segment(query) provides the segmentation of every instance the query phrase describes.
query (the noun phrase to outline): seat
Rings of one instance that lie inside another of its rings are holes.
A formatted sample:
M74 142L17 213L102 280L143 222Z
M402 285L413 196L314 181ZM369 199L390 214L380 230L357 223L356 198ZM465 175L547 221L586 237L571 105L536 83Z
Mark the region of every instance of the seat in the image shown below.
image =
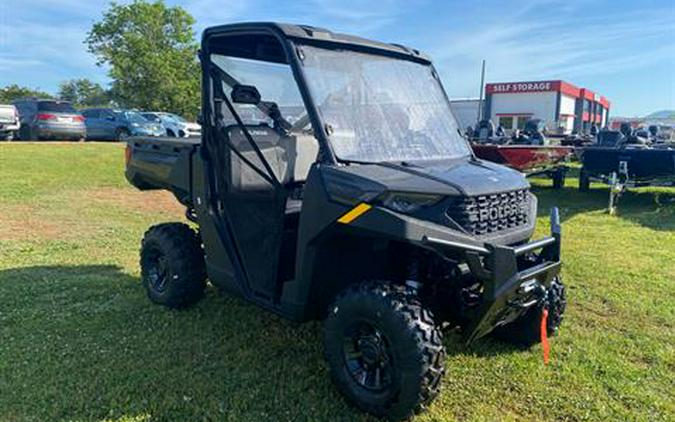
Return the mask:
M289 160L289 164L293 177L293 182L305 182L309 173L312 164L316 162L319 151L319 146L318 142L314 136L310 134L294 135L293 137L294 151L295 153L293 158Z
M286 210L286 214L299 213L302 207L302 190L312 165L317 159L319 151L319 145L314 135L304 134L292 136L287 152L288 160L288 171L292 176L291 181L295 190L291 196L287 199Z
M278 180L283 185L300 191L299 195L292 193L287 200L286 209L286 214L299 213L302 206L301 186L305 181L312 165L317 159L319 148L316 138L310 134L282 136L267 125L245 126ZM231 185L236 190L259 191L268 191L273 189L272 185L234 153L231 157ZM259 157L237 125L226 128L231 143L242 155L259 169L265 172L265 168Z
M287 153L288 145L278 133L267 125L247 125L246 128L280 183L284 184L291 178L288 170L288 164ZM231 156L231 185L235 190L246 191L268 191L273 189L272 185L239 157L234 152ZM266 173L265 167L255 150L250 144L246 137L238 126L230 126L226 129L230 141L235 149L243 156L260 170Z

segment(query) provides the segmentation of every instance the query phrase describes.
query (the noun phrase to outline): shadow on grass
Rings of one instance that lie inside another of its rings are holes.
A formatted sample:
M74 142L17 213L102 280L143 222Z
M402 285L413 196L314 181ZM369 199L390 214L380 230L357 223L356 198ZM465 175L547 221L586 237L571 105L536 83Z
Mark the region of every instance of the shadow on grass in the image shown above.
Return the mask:
M280 420L370 420L345 404L331 384L324 367L317 324L294 325L239 300L218 296L209 288L205 299L189 310L173 311L154 305L146 298L138 279L113 266L39 266L0 271L0 420L75 420L79 421L128 420L226 420L241 421Z
M0 309L0 417L12 420L73 420L84 421L140 419L163 420L226 420L244 421L275 420L305 420L366 421L370 418L348 406L331 384L323 361L319 323L293 324L237 299L217 296L211 289L199 304L187 310L167 310L148 301L138 280L114 266L38 266L0 271L0 298L11 298ZM513 352L519 349L489 340L482 340L469 347L462 345L458 335L449 332L445 339L449 354L493 355Z
M617 214L613 217L624 219L654 230L665 231L675 230L675 190L665 191L647 191L641 190L628 190L622 196L618 205ZM569 186L559 190L552 189L551 187L535 185L533 191L539 199L539 216L547 216L553 206L559 207L563 221L580 213L606 211L608 206L609 194L609 187L599 187L595 185L587 192L579 192L576 186Z
M517 353L522 353L527 351L528 347L521 346L516 344L498 340L489 335L479 339L467 346L461 334L458 330L454 329L449 331L444 332L444 344L446 348L446 353L448 356L463 355L468 355L482 357L488 357L507 355Z

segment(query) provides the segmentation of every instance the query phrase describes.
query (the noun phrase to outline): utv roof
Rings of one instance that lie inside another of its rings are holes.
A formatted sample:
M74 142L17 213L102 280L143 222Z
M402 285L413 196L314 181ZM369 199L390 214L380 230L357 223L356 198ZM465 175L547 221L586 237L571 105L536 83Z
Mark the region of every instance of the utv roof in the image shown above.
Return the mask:
M367 39L356 36L334 32L327 29L305 25L301 25L273 22L246 22L242 23L229 24L210 27L204 30L202 38L202 43L208 38L215 35L236 32L261 31L272 32L283 37L334 48L346 47L399 56L405 56L409 59L428 63L432 60L425 54L415 49L398 44L381 42Z

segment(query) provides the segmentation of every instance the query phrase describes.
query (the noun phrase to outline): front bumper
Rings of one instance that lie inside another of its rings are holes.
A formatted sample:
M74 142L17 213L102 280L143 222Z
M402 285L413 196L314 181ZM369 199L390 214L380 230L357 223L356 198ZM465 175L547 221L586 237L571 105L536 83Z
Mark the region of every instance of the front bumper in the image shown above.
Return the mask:
M541 305L553 280L560 272L561 229L558 208L553 208L551 212L551 236L514 247L487 244L480 246L425 236L422 240L425 244L442 253L463 253L472 275L483 283L483 301L469 316L469 323L464 332L467 343L490 333L494 328L512 322L530 308Z
M185 137L201 137L201 129L188 129L184 131L185 135Z

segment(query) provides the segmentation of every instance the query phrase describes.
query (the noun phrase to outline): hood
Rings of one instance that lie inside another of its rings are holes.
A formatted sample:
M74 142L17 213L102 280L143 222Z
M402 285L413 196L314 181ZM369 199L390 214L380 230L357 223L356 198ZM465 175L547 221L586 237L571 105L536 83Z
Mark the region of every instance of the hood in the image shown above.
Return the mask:
M415 192L450 195L476 196L529 188L530 185L523 174L507 167L480 160L463 159L451 161L427 163L415 163L411 165L405 165L389 163L356 165L346 166L340 170L368 180L368 182L377 184L390 191Z
M187 123L183 123L183 124L186 129L196 131L201 130L201 125L197 124L199 123L185 122Z
M158 123L148 122L146 123L138 123L138 126L131 125L133 129L134 128L149 131L161 131L163 126Z

